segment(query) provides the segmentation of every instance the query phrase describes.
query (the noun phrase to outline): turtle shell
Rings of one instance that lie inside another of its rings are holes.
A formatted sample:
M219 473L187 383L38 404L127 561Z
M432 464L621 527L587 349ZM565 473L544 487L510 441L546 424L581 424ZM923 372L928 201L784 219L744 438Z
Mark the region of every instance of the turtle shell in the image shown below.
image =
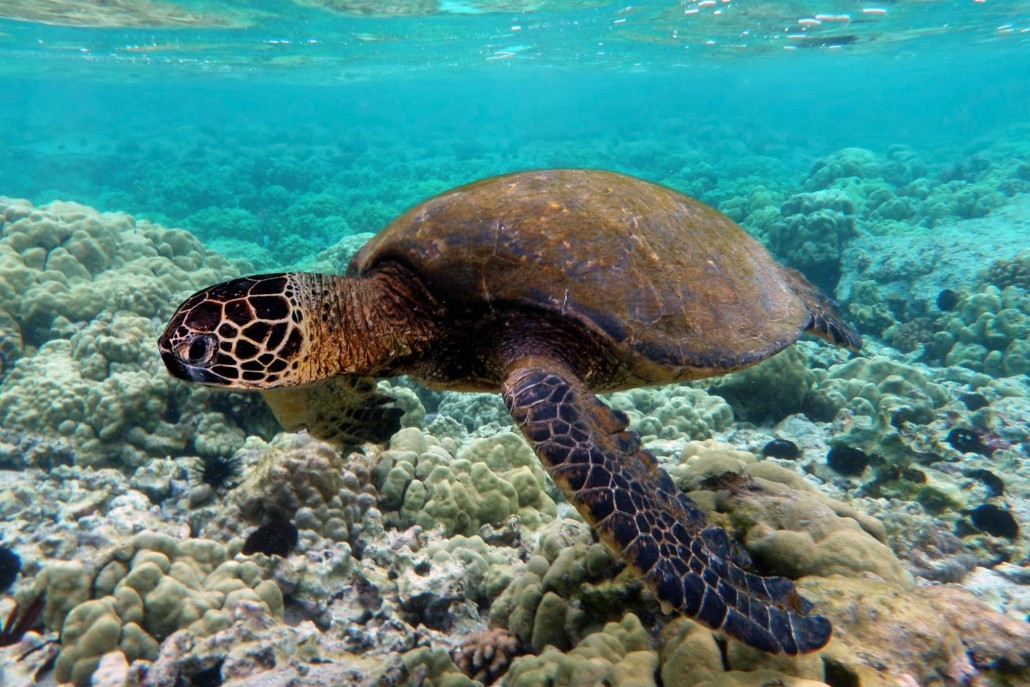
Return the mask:
M353 258L347 274L364 275L387 263L401 262L422 279L428 290L456 317L515 309L572 318L606 340L641 380L659 382L703 376L757 362L795 341L810 320L808 310L764 247L726 216L700 202L662 186L620 174L593 170L556 169L515 173L482 180L438 195L405 212L367 243Z

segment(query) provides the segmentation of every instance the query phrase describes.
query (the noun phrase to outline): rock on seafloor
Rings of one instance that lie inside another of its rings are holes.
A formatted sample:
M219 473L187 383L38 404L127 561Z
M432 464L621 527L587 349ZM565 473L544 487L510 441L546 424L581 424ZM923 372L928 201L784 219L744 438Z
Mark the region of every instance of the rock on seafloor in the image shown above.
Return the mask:
M715 380L609 395L681 488L742 544L759 571L790 577L834 626L834 637L823 651L795 658L767 656L662 609L563 499L495 396L422 391L403 379L384 382L405 410L404 428L385 446L344 453L303 434L281 433L256 397L184 386L165 376L152 342L174 303L190 291L250 269L207 250L189 233L74 204L0 200L0 323L0 511L3 540L22 557L22 576L0 600L0 618L41 591L48 593L38 629L0 652L4 686L63 680L79 685L466 685L813 686L1030 685L1030 634L1027 629L1030 546L1030 385L1023 367L1030 315L1020 259L1012 255L981 273L966 264L947 310L934 311L944 274L916 274L913 260L883 238L901 217L941 237L962 234L958 219L984 229L1022 207L1019 203L977 220L956 196L937 196L921 210L915 195L926 168L901 150L884 157L848 148L817 163L794 194L752 194L730 207L785 258L837 285L852 315L872 336L858 357L807 340L757 367ZM297 530L296 546L282 553L243 555L245 538L264 524L287 521ZM197 459L237 461L242 475L230 485L197 482ZM861 470L834 470L825 459L835 446L859 451L869 459ZM984 509L1010 515L1019 529L978 527ZM942 264L962 248L937 241L934 254ZM792 442L794 449L759 457L773 439ZM353 250L346 240L324 259Z

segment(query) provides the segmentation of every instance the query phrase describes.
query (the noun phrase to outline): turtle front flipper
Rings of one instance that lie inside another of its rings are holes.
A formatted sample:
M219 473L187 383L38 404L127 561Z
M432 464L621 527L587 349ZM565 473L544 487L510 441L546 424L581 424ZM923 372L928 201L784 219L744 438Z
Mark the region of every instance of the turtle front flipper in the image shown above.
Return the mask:
M372 378L349 375L341 375L300 386L270 389L261 391L262 396L286 431L305 429L313 436L322 440L346 446L354 446L364 443L384 443L400 429L400 418L405 411L392 405L393 397L377 390L376 382Z
M669 607L751 646L772 653L796 654L820 649L830 639L831 625L825 617L804 615L810 605L799 596L792 582L780 577L764 577L747 572L736 564L747 557L734 548L724 531L709 524L704 513L685 496L628 427L627 416L602 404L571 370L554 359L536 356L522 359L510 368L503 386L504 399L511 414L544 463L555 482L607 544L615 549L644 579L665 609Z

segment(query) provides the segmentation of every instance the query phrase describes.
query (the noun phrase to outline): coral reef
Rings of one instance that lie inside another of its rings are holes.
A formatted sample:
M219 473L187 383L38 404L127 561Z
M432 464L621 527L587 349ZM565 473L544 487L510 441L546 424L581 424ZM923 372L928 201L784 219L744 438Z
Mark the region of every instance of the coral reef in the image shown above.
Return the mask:
M790 414L804 411L809 394L816 379L815 373L809 369L808 361L801 347L794 346L755 366L720 377L710 386L710 392L726 400L739 419L754 422L777 422ZM692 438L703 439L707 436L697 436Z
M236 520L244 510L255 520L313 510L309 531L302 530L298 552L287 558L229 559L242 545L141 535L97 570L95 587L82 583L94 578L78 564L48 570L41 578L54 592L47 622L67 627L62 670L88 672L111 647L103 666L142 684L195 679L214 669L223 679L304 674L302 685L331 677L359 684L422 684L473 685L441 648L457 649L463 638L483 629L479 611L488 607L493 634L506 630L534 655L523 655L503 642L493 655L510 667L503 684L535 684L544 675L556 685L594 684L596 679L651 686L658 670L664 685L747 684L774 679L801 686L859 678L866 684L891 686L883 666L917 677L992 673L1012 661L1014 675L1026 669L1023 631L964 597L965 611L981 619L981 626L952 631L941 619L943 599L917 590L899 560L884 546L884 526L854 508L820 494L809 480L775 463L711 439L689 442L680 457L666 460L667 469L715 521L735 533L764 572L797 576L805 596L834 622L836 638L823 653L791 659L770 657L724 639L684 618L665 618L637 579L620 565L580 520L544 518L523 523L511 502L470 535L383 527L403 511L395 505L381 515L369 490L376 460L354 453L344 457L306 436L285 435L268 445L254 438L238 456L251 472L246 482L226 496L225 510ZM396 458L389 469L430 456L429 473L443 466L433 456L447 454L450 476L440 483L460 483L475 462L486 462L503 474L517 464L525 442L512 433L467 440L463 446L407 428L396 435L381 459ZM131 588L145 607L151 600L136 578L147 578L151 595L168 587L188 619L166 613L158 628L145 611L137 621ZM275 601L253 599L271 583L291 596L297 609L327 630L317 631L309 621L293 628L275 620ZM870 638L876 618L897 617L907 649L900 658ZM334 515L341 520L359 519L362 526L345 528L346 541L333 541L325 532ZM233 610L212 601L229 598L228 588L240 590ZM665 626L656 645L643 626ZM210 525L213 532L240 531L239 524ZM454 654L464 667L484 663L472 657ZM360 560L344 555L339 546L359 548ZM258 656L274 656L274 670L254 660ZM860 593L865 615L850 612ZM146 638L164 638L159 647Z
M581 638L598 629L605 621L618 618L627 604L639 598L642 588L641 581L630 578L609 579L618 566L609 551L594 541L589 529L579 521L563 520L553 522L545 527L533 555L513 576L509 584L491 604L489 622L491 626L505 628L531 650L539 652L549 645L568 650Z
M833 292L841 276L841 259L848 242L856 236L854 209L850 196L834 189L790 196L781 208L781 219L770 226L767 235L767 239L774 253L802 272L814 283L828 293Z
M836 675L852 684L889 687L905 680L917 684L962 684L986 671L1001 680L1024 675L1030 662L1030 632L1024 623L1002 616L986 607L969 592L950 585L903 590L876 579L836 577L802 585L803 592L836 620L834 639L823 652L823 661Z
M939 332L948 312L958 307L972 294L992 286L1000 292L1007 286L1017 286L1022 263L1019 256L1030 250L1030 223L1027 219L1028 203L1025 196L1017 196L1013 201L985 217L942 223L929 232L906 228L881 234L856 238L843 253L842 264L843 274L838 292L852 316L864 331L893 338L905 347L926 343L927 328Z
M522 558L529 554L516 521L508 521L502 528L491 531L484 528L485 539L480 535L466 536L458 535L438 541L428 540L424 549L426 560L433 565L458 568L465 579L464 592L467 598L482 606L488 605L505 589L522 565Z
M884 157L862 148L844 148L815 162L803 183L806 190L842 189L855 199L859 216L872 224L874 233L883 233L886 228L897 229L896 221L903 220L930 227L957 220L984 216L1006 202L1007 198L1027 190L1019 168L1009 164L995 164L981 156L972 156L939 170L932 176L928 166L913 150L893 145Z
M882 524L847 505L827 498L798 474L769 461L757 461L752 454L712 440L689 443L677 465L669 465L669 471L694 500L713 509L712 519L735 534L765 571L792 578L840 574L853 576L866 571L903 587L911 583L910 577L885 544L886 534ZM722 514L731 514L726 520Z
M1001 259L993 261L981 275L982 281L1001 290L1014 286L1030 293L1030 251L1023 251L1009 259Z
M825 370L814 370L817 383L806 401L806 411L817 419L830 420L845 407L854 415L873 418L881 414L911 422L924 424L933 419L935 410L943 406L950 399L947 391L929 378L929 370L924 367L902 363L883 356L865 357Z
M920 682L936 679L952 685L982 673L1024 675L1029 654L1024 645L1030 634L1025 625L989 610L966 591L916 587L902 564L886 546L884 525L845 504L828 498L798 474L716 441L689 442L680 461L666 466L716 522L735 532L763 571L797 577L803 594L834 622L835 638L821 653L797 657L770 657L731 640L724 647L712 632L683 617L664 622L657 648L642 630L641 618L649 626L662 616L626 573L616 576L607 552L591 565L595 545L574 522L548 524L536 552L492 605L490 623L517 636L536 654L515 659L503 684L589 685L598 683L654 686L656 671L664 685L698 685L763 684L767 679L793 685L860 684L894 686L898 677L908 675ZM892 642L880 642L871 635L884 618L892 618ZM565 536L557 555L547 555L562 530ZM969 627L969 618L979 618L980 627ZM948 620L965 612L968 618Z
M1030 373L1030 293L1018 286L1007 286L1002 290L990 285L965 295L954 311L942 316L939 327L928 344L926 353L929 359L943 362L948 365L959 365L994 376L1016 376Z
M274 521L290 521L300 529L309 547L322 539L332 542L352 542L361 530L363 515L377 503L371 476L372 461L361 453L342 455L333 447L306 434L279 434L270 444L252 437L235 456L247 466L247 476L239 486L230 493L219 515L198 528L201 532L241 534L239 522L259 524Z
M908 353L920 350L922 346L933 341L936 333L934 318L923 316L905 322L897 323L886 328L883 332L885 336L889 336L890 344L902 352Z
M193 635L202 637L227 628L236 605L244 600L261 604L272 614L282 616L283 600L281 592L256 563L229 560L225 547L210 540L194 539L182 541L163 535L145 533L136 536L128 545L116 550L110 561L96 572L91 585L87 581L76 595L62 593L66 587L89 578L82 565L68 564L45 568L38 583L48 594L46 615L51 625L63 617L59 625L62 647L55 666L56 679L86 686L102 655L118 648L128 660L157 658L159 642L177 630L189 628ZM54 606L75 603L66 615L54 611Z
M733 410L724 400L703 390L684 385L663 387L655 389L638 389L611 394L607 399L610 406L626 413L630 421L630 428L638 433L645 444L651 445L658 441L678 441L709 438L715 433L728 429L733 422Z
M353 685L357 687L398 687L410 683L408 672L397 655L389 660L380 655L369 656L347 650L343 643L329 638L308 620L294 627L285 624L263 604L242 598L233 609L230 623L206 636L199 636L187 629L179 630L166 638L152 663L141 671L139 662L130 667L130 672L143 675L130 683L146 687L160 687L177 684L204 684L204 679L217 679L220 684L240 684L257 678L275 684L288 681L303 685Z
M5 687L34 687L51 678L52 667L58 653L58 647L52 639L29 631L19 642L6 647L0 647L0 675L3 679ZM0 606L0 613L6 615L6 611Z
M634 614L626 614L621 621L606 624L603 629L584 638L569 653L563 653L550 646L537 656L517 659L512 665L505 683L514 687L527 687L543 684L583 687L600 684L619 685L625 687L649 687L654 685L653 676L658 666L657 653L652 649L648 633Z
M659 633L659 649L661 684L680 687L763 684L801 685L807 687L821 687L824 674L823 664L818 655L791 657L761 656L734 642L723 649L712 634L696 623L684 618L676 618L666 624Z
M176 516L155 508L154 501L135 489L125 475L112 469L97 470L77 466L58 464L46 470L0 471L0 515L3 519L5 540L22 559L22 576L13 589L13 595L25 605L33 594L32 584L49 565L68 561L93 565L109 550L144 529L174 535L180 534L182 527ZM173 493L184 494L184 480L181 476L177 485L174 478L162 488L162 499ZM51 595L48 599L47 625L52 627L60 624L53 614L59 599ZM65 597L72 593L64 589L58 596Z
M452 419L460 423L470 432L492 427L514 427L513 422L502 400L498 394L464 393L444 392L437 408L438 414Z
M461 646L452 653L451 657L455 665L466 675L485 684L493 684L507 672L513 659L523 654L519 641L507 631L492 628L474 633L463 640Z
M763 655L681 617L665 615L641 584L567 507L495 396L418 391L403 379L384 383L405 411L404 429L385 447L344 454L303 434L280 434L257 398L177 385L165 376L151 344L170 307L188 292L252 267L226 262L185 232L76 205L0 200L0 501L5 545L22 557L23 571L0 602L0 617L45 589L44 635L29 632L0 655L5 685L57 679L125 686L256 682L353 685L607 684L678 687L757 685L1023 684L1030 673L1027 582L1028 398L1027 212L1025 163L972 156L948 168L932 168L910 149L842 150L816 161L800 189L757 164L747 169L692 152L668 154L668 147L614 140L598 165L637 169L724 208L785 258L846 298L851 317L874 338L860 358L804 342L762 365L712 381L609 395L678 484L719 524L735 535L759 572L789 576L835 629L825 650L793 659ZM108 203L166 213L266 270L293 264L341 273L356 247L406 205L445 187L519 163L591 161L600 154L554 145L493 158L475 141L435 157L372 137L336 136L332 144L284 146L260 162L239 142L182 149L198 165L158 176L159 145L136 151L149 167L112 164ZM297 528L296 543L246 555L245 535L287 521ZM214 485L196 483L196 465L240 465L242 475ZM365 152L380 145L406 177L377 174ZM869 465L834 470L825 457L849 449L865 452ZM755 457L771 438L795 443Z
M184 231L167 229L120 214L103 214L74 203L55 203L37 208L23 201L4 200L0 205L0 270L6 277L0 284L0 326L4 327L8 361L0 388L0 419L5 429L68 439L75 461L84 464L138 466L168 455L225 454L242 444L244 433L270 428L270 418L253 399L244 402L251 414L231 412L232 400L210 401L211 392L178 384L166 376L152 343L174 303L193 290L233 274L235 269Z
M447 534L475 534L483 524L499 524L511 515L518 515L525 527L532 527L556 516L555 502L547 489L554 489L534 453L519 436L512 433L501 433L488 438L476 439L458 449L453 440L446 438L441 441L412 428L401 431L391 439L390 448L381 455L376 472L376 482L381 494L381 505L387 516L387 522L403 528L415 523L425 529L440 527Z

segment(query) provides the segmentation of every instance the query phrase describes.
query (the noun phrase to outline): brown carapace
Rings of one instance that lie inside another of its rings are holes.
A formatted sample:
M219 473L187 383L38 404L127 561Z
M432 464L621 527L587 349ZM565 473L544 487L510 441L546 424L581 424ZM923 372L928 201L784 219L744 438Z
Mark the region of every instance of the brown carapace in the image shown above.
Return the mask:
M668 188L608 171L555 169L517 173L483 180L433 197L400 216L357 253L344 276L293 273L250 277L215 286L191 297L178 309L158 344L170 373L185 380L237 389L260 389L284 425L343 443L384 440L397 428L400 412L375 385L376 378L405 374L437 389L501 391L509 411L559 487L604 540L638 572L661 603L752 646L773 653L795 654L819 649L830 639L830 622L810 611L790 580L747 573L747 554L682 493L628 427L627 416L604 405L594 393L708 377L754 364L787 347L805 331L854 350L862 347L859 335L841 319L833 303L796 272L777 264L762 246L721 213Z

